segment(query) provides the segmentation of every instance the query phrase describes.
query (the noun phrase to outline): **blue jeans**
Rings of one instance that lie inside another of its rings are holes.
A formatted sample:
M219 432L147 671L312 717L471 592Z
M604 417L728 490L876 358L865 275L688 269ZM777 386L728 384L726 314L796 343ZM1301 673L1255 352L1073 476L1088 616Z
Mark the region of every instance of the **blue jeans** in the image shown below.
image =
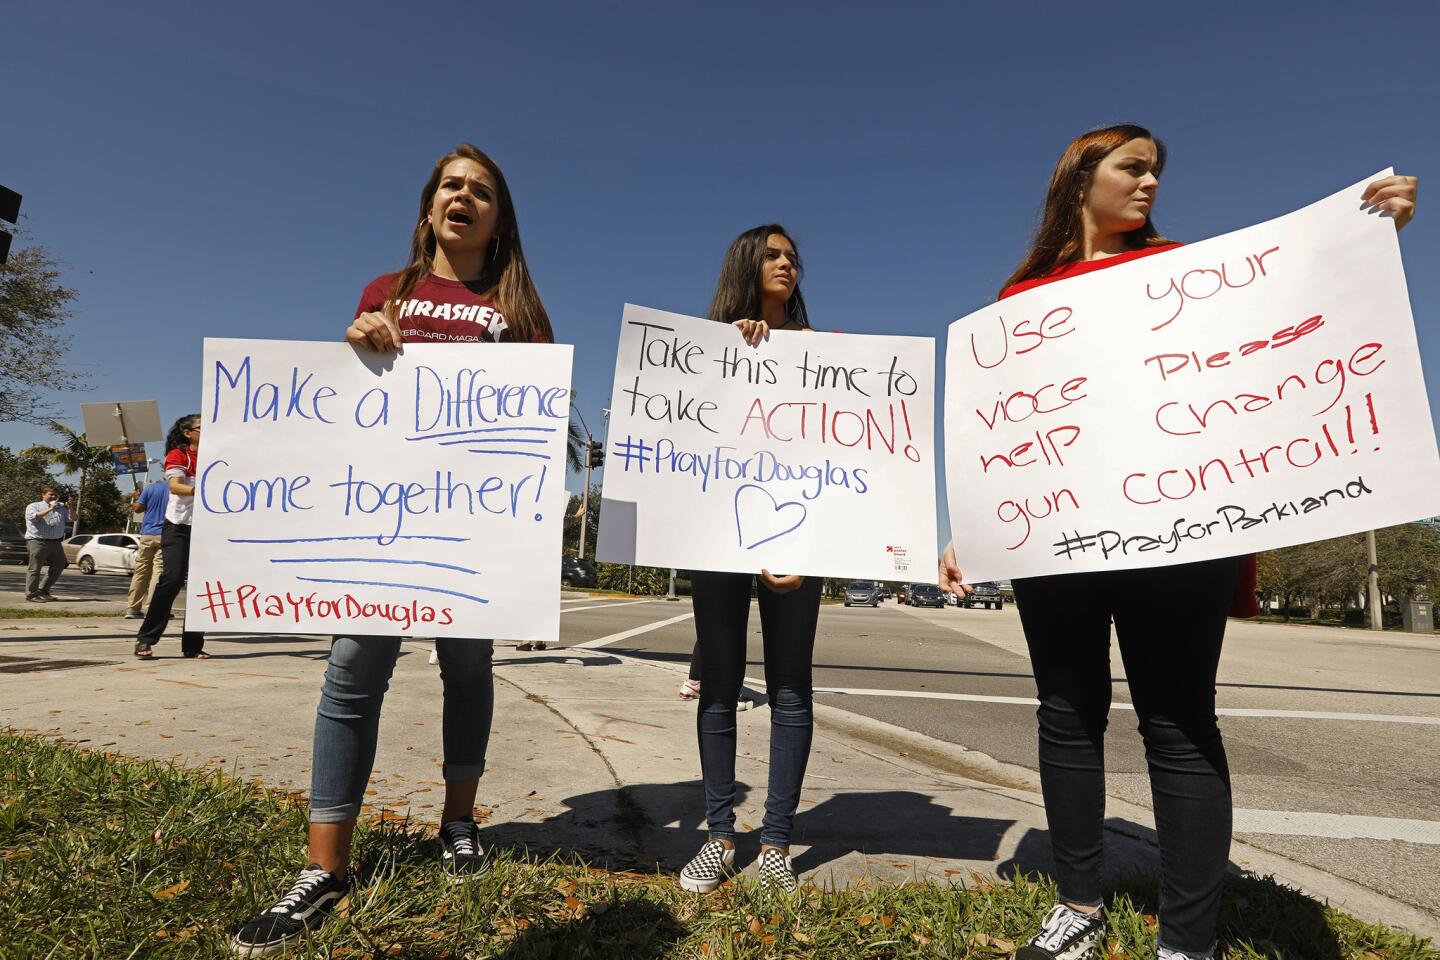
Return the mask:
M761 585L757 591L762 626L766 688L771 714L769 780L760 840L764 844L788 848L813 736L812 657L823 577L807 577L800 588L781 595ZM697 726L710 836L734 840L735 821L736 704L744 678L748 618L753 575L691 571L701 682Z
M383 699L399 653L399 636L334 636L317 712L313 744L310 820L314 823L342 823L357 818L374 763ZM492 640L437 638L436 643L443 686L443 778L448 781L474 780L483 774L493 711Z

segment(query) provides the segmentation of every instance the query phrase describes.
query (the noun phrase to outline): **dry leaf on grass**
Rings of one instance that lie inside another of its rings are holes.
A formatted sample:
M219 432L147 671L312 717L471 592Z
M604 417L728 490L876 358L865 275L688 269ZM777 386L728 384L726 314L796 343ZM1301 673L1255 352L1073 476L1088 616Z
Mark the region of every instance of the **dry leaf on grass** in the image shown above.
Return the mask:
M183 880L175 884L152 893L152 897L161 900L168 900L173 898L187 889L191 882L187 880Z

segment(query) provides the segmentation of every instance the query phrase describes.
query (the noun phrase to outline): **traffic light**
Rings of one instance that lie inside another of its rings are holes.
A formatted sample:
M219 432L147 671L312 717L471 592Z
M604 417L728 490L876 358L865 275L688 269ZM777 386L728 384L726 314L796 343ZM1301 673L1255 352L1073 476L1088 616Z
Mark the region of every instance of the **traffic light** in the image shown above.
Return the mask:
M21 200L21 195L0 185L0 220L15 223L18 219ZM4 264L7 260L12 238L11 234L0 228L0 264Z
M601 467L603 463L604 455L602 444L593 440L588 443L587 464L592 469Z

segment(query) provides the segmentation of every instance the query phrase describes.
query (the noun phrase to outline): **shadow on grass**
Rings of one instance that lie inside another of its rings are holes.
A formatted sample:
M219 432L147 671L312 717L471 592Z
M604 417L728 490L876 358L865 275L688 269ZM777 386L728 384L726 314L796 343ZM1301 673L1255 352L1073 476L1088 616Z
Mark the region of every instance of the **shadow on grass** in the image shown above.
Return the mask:
M1340 919L1329 914L1323 904L1274 880L1246 875L1238 865L1230 861L1222 893L1219 921L1219 945L1232 957L1274 957L1313 960L1341 960L1346 957L1332 925ZM1113 927L1116 917L1138 922L1162 916L1157 837L1154 830L1116 817L1105 820L1105 861L1116 866L1107 869L1102 888ZM1054 867L1049 831L1031 829L1022 837L1013 855L997 867L997 875L1012 881L1022 878L1039 883L1049 883ZM1132 941L1145 938L1146 930L1130 930Z
M582 922L542 922L519 933L506 948L492 955L497 960L580 960L593 957L655 958L672 956L675 948L687 935L687 931L667 909L645 900L627 898L614 903L601 915L588 917Z

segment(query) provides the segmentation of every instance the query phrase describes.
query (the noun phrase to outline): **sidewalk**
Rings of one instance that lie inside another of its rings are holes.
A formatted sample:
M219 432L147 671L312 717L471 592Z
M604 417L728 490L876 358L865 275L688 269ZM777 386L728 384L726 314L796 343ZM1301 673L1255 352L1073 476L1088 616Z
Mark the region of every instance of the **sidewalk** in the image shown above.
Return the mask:
M616 655L605 649L564 649L524 655L506 643L497 649L495 720L478 813L491 844L520 846L539 856L576 851L596 865L677 871L704 839L703 796L694 741L695 705L677 699L680 669ZM132 658L133 633L123 621L77 618L0 621L0 726L78 741L84 747L219 769L284 790L308 790L312 723L328 645L322 638L256 636L207 639L208 662L180 659L177 636L166 636L151 663ZM1049 868L1048 838L1034 774L958 747L831 707L818 706L815 740L793 844L796 866L816 883L844 886L871 878L969 881L972 872L990 878ZM434 823L444 791L440 776L440 680L425 641L405 642L387 698L368 809L393 811ZM1342 879L1236 842L1231 858L1240 867L1285 881L1364 919L1401 926L1426 936L1440 936L1440 920ZM757 852L767 766L769 713L763 706L738 714L740 859L750 865ZM1110 799L1106 861L1111 870L1158 863L1149 811Z

